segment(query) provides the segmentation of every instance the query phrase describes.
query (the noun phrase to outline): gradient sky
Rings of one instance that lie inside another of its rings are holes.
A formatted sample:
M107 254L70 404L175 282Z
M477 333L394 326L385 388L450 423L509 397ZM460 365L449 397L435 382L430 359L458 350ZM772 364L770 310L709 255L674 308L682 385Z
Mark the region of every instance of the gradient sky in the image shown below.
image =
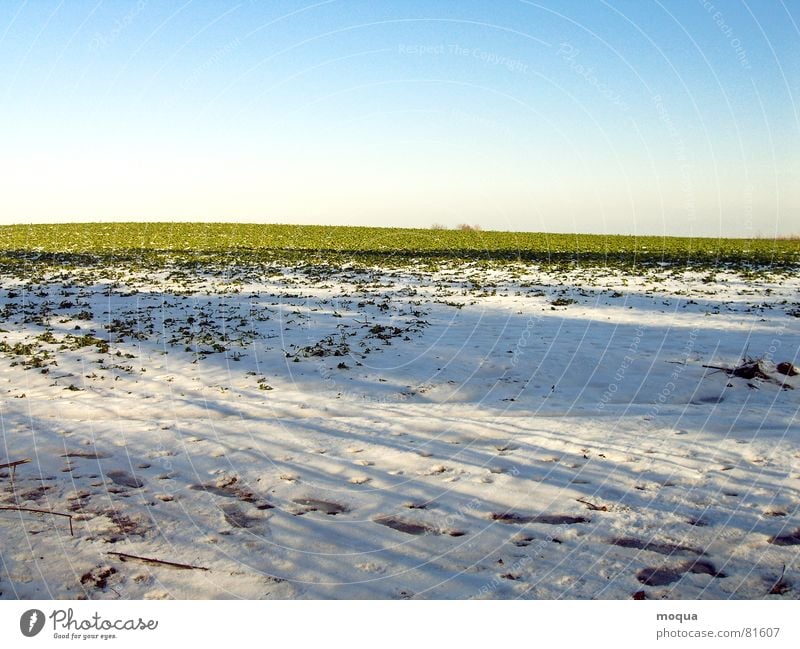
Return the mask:
M598 0L367 1L1 0L0 9L0 223L113 220L201 220L407 226L476 222L486 229L721 236L800 234L800 5L786 0Z

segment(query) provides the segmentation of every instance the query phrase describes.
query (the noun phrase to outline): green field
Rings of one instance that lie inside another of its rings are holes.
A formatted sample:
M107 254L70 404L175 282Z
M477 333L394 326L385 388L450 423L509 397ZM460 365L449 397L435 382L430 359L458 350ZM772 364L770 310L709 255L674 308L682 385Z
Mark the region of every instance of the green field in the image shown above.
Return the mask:
M250 261L271 260L406 264L412 262L464 261L497 262L517 261L547 264L572 264L626 267L664 263L687 266L792 269L800 267L800 241L789 239L730 239L480 231L436 230L392 228L208 223L87 223L77 224L0 226L0 256L4 265L17 262L48 259L65 263L133 259L205 259Z

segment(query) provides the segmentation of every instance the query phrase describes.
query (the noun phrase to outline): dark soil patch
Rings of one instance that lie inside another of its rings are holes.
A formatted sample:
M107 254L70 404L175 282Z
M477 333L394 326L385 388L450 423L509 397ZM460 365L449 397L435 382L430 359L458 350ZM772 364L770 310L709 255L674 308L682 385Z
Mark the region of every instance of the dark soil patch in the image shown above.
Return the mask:
M412 535L439 534L437 530L426 525L404 521L394 517L385 516L374 519L374 522L404 533Z
M778 581L772 584L768 592L772 595L784 595L792 589L791 583L787 581L782 577Z
M587 523L591 520L580 516L558 515L541 515L533 517L533 522L551 525L570 525L572 524Z
M725 574L717 570L711 562L706 560L690 560L671 567L667 566L663 566L656 568L644 568L639 571L636 576L638 581L649 586L661 586L668 585L677 581L686 573L699 574L705 574L717 578L726 578Z
M107 567L97 567L81 576L80 583L85 586L92 587L102 590L106 588L109 577L110 577L117 572L115 568L106 566Z
M781 362L776 366L776 370L781 374L788 376L795 376L800 374L800 370L790 362Z
M204 491L219 496L233 498L238 498L237 494L233 491L228 489L218 487L212 484L196 484L189 487L192 490Z
M722 395L715 396L711 396L701 397L689 402L693 405L710 404L714 404L721 403L725 401L725 397Z
M610 544L626 548L630 548L650 551L665 555L672 555L678 553L689 553L699 555L705 554L703 550L696 548L668 543L661 543L633 538L620 538L611 540Z
M144 537L149 528L138 518L134 519L116 510L110 510L102 513L110 519L117 529L117 533L108 537L108 541L112 543L127 539L132 536Z
M771 544L781 546L788 546L800 544L800 528L799 528L788 534L771 537L768 541Z
M550 525L557 525L587 523L591 520L580 516L558 515L539 515L533 516L523 515L513 512L506 512L502 513L491 513L492 520L507 524L517 524L540 523Z
M29 501L38 502L44 498L47 492L54 488L51 486L40 486L18 494L21 501Z
M337 515L349 511L346 506L333 502L309 498L301 498L292 500L297 504L304 506L307 511L317 511L322 512L328 515Z
M645 568L640 570L636 576L638 581L649 586L662 586L671 584L679 580L685 572L677 568L663 568Z
M117 485L132 488L140 488L144 486L145 483L126 471L110 471L104 475L110 479Z
M533 517L529 516L525 516L512 512L505 512L503 513L492 513L491 518L492 520L508 524L526 524L532 521Z
M704 527L708 525L708 523L705 519L701 518L691 518L686 521L689 525L700 527Z
M70 451L66 453L61 455L61 457L68 458L76 458L97 460L102 459L106 459L112 457L110 454L100 452L82 451Z
M272 509L273 505L259 498L255 493L238 483L238 478L231 478L212 484L201 484L189 485L191 490L203 491L218 496L229 498L234 498L247 503L254 504L256 508L261 510Z
M247 516L236 504L228 504L221 508L225 520L231 527L238 528L250 528L260 520L258 518Z
M692 562L688 562L682 565L689 572L695 574L706 574L718 578L724 578L728 575L717 570L711 562L706 560L697 560Z

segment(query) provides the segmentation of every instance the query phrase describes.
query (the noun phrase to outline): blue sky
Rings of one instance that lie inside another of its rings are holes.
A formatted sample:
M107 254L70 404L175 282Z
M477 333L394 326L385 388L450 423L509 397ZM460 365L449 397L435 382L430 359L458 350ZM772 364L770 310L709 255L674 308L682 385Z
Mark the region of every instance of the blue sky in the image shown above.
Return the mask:
M800 8L796 2L719 0L372 1L342 0L305 1L5 0L0 3L0 153L2 223L105 220L206 220L406 226L476 222L486 229L726 236L800 233Z

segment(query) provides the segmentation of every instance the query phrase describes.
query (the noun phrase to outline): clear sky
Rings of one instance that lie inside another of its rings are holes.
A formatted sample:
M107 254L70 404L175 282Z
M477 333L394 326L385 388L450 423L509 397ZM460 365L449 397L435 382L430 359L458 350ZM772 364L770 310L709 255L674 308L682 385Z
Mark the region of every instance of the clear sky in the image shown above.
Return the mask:
M800 4L794 0L390 0L238 0L1 0L0 11L0 223L108 220L196 220L408 226L473 222L487 229L724 236L800 234Z

